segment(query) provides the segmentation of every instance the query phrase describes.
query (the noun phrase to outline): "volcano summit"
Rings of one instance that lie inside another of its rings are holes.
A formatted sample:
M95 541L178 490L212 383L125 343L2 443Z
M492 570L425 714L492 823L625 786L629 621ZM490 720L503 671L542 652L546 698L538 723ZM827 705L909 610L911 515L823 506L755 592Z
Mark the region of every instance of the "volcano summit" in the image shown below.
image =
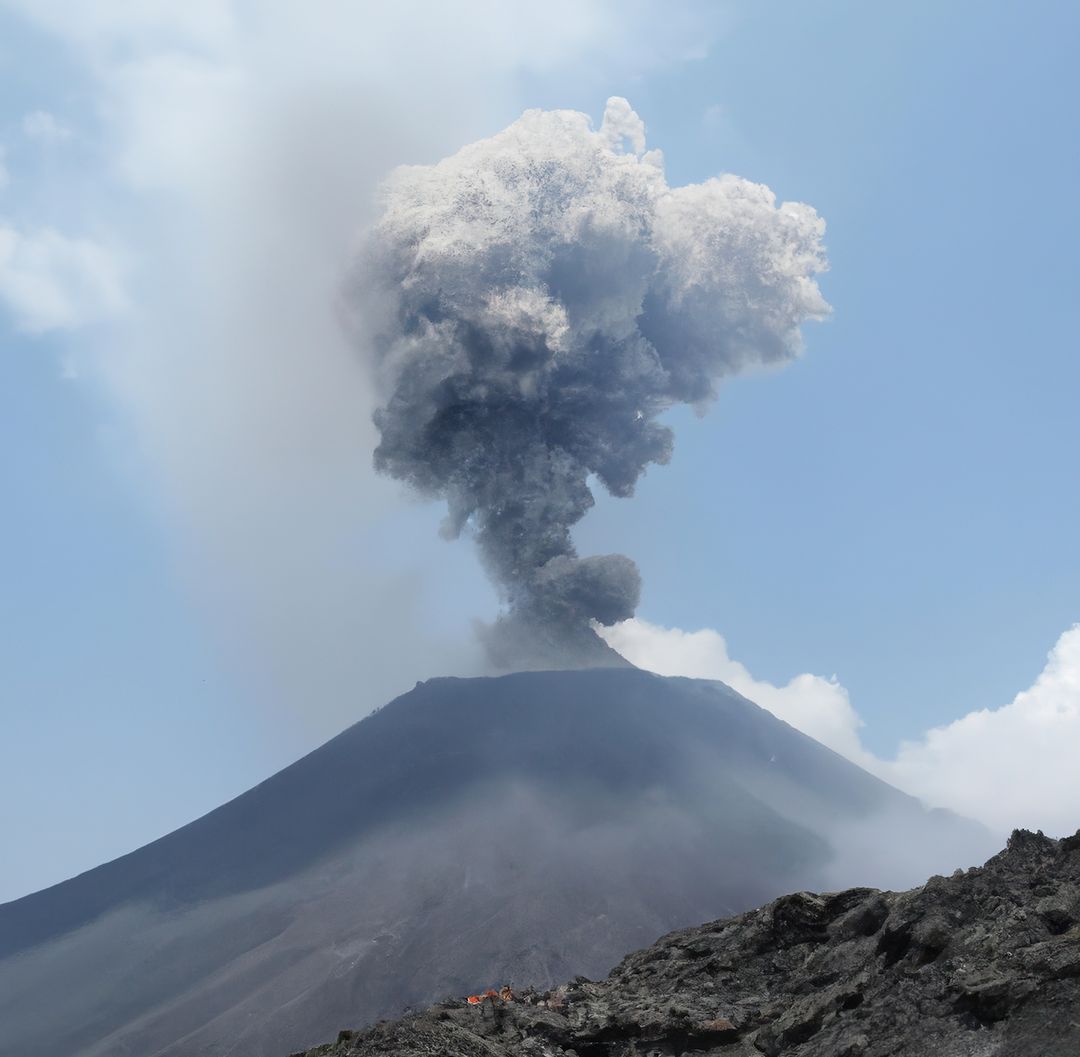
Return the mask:
M322 1041L343 1024L357 1024L451 995L467 994L488 979L545 987L575 973L601 976L627 952L674 928L738 912L786 892L858 883L900 885L984 859L991 842L978 827L921 806L716 682L658 677L632 668L519 673L491 679L435 679L420 685L248 793L159 841L62 884L0 907L0 1056L5 1057L189 1057L274 1057Z

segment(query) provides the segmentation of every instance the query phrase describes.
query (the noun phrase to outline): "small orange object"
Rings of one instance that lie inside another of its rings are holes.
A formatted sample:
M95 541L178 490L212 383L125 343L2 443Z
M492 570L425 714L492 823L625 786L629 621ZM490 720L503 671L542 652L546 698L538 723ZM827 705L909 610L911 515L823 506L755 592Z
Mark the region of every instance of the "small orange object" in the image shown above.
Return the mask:
M479 1004L483 1001L480 995L471 995L466 998L468 1004L474 1005Z
M483 998L495 999L499 997L498 992L493 989L488 989L483 993Z

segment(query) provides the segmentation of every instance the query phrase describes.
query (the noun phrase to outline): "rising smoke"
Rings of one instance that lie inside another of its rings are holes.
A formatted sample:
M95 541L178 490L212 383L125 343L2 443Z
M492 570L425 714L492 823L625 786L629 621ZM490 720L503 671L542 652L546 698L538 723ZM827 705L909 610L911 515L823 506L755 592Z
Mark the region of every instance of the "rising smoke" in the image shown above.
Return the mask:
M629 496L648 464L668 462L674 438L657 416L675 404L707 405L723 378L756 365L780 363L798 355L801 323L829 312L813 277L826 268L821 241L825 225L809 205L777 202L768 187L728 175L681 187L668 187L659 151L646 151L644 124L623 98L610 99L599 131L580 112L532 110L494 137L473 144L435 165L399 167L382 187L381 214L362 244L354 279L355 300L369 336L382 402L374 417L381 438L374 455L377 469L449 504L444 534L472 533L508 610L486 637L492 657L502 666L601 662L607 649L591 629L591 622L609 625L633 616L641 586L636 565L623 555L578 557L570 532L593 504L590 475L615 496Z

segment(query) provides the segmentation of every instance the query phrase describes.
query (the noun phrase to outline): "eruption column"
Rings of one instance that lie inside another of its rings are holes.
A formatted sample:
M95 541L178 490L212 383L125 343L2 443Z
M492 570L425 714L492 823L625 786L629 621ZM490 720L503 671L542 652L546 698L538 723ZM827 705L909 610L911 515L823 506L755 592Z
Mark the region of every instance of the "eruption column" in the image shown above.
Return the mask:
M705 407L723 378L756 365L783 363L801 351L800 324L829 312L813 277L825 268L822 219L807 205L777 202L768 187L728 175L681 187L668 187L659 151L645 151L645 127L625 100L612 98L598 131L583 113L530 110L506 130L434 165L401 167L382 186L380 217L364 238L350 289L367 336L383 398L374 418L381 437L374 458L378 469L448 503L445 535L472 534L508 608L486 637L493 658L503 667L600 663L610 654L589 625L618 623L634 614L641 585L636 565L623 555L578 557L570 531L593 504L590 474L615 496L630 496L647 465L669 460L673 435L656 417L677 402Z

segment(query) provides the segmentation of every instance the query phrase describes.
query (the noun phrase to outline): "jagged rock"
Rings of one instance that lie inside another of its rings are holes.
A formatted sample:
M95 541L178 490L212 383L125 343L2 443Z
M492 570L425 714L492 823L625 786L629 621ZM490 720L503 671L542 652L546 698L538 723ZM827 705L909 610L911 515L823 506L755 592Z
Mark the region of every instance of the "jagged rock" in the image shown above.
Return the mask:
M1005 850L984 865L899 893L860 889L820 895L803 892L786 896L746 914L671 933L649 948L631 954L601 983L583 979L546 993L524 992L513 1002L472 1007L455 1000L397 1021L381 1023L303 1055L307 1057L432 1057L676 1057L683 1054L751 1057L1070 1057L1080 1053L1080 926L1076 921L1080 881L1080 834L1057 842L1039 833L1015 831Z

